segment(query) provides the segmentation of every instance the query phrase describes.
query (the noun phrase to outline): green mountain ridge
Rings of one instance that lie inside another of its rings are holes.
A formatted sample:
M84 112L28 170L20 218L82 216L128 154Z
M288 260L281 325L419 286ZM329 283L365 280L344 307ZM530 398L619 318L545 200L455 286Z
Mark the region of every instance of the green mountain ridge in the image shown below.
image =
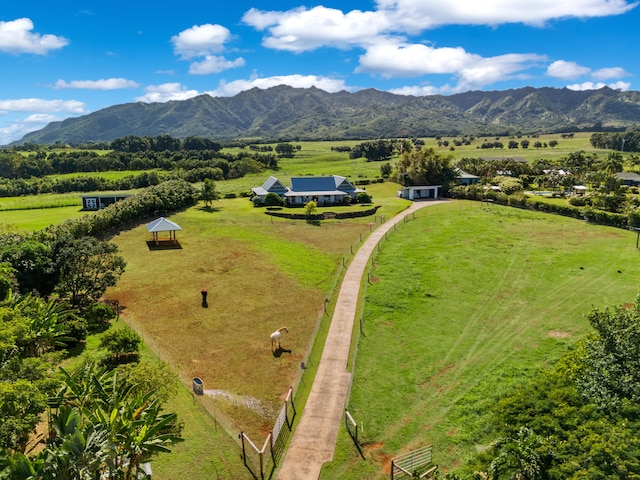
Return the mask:
M352 93L345 91L331 93L315 88L296 88L282 85L266 89L253 88L231 97L213 97L205 94L186 100L161 103L131 103L111 106L83 116L50 123L40 130L29 133L13 144L32 143L36 144L103 142L130 135L151 136L166 134L179 138L198 136L221 140L247 138L299 140L360 139L387 137L414 137L438 135L526 133L545 133L589 129L596 125L613 128L625 127L640 123L640 91L615 91L607 87L598 90L580 91L565 89L527 87L502 91L473 91L446 96L436 95L419 97L394 94L373 89L362 90Z

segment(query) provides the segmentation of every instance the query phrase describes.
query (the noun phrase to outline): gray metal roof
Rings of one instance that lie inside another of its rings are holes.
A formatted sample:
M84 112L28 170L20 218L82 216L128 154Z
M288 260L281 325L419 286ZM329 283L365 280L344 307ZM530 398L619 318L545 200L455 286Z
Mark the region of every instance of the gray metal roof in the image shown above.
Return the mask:
M626 171L627 172L616 172L614 175L623 180L627 180L640 181L640 175L634 172L630 172Z
M291 190L295 192L306 192L318 194L334 194L332 193L319 193L322 192L327 192L340 191L343 193L348 193L352 192L356 189L351 182L344 177L336 175L331 176L323 176L315 177L311 176L307 177L291 177Z
M182 230L180 226L173 222L163 217L161 217L145 225L149 232L153 232L174 231Z
M335 190L319 191L313 190L315 191L290 191L284 194L287 197L294 197L311 196L322 195L327 196L331 195L340 196L347 195L350 193L345 191Z

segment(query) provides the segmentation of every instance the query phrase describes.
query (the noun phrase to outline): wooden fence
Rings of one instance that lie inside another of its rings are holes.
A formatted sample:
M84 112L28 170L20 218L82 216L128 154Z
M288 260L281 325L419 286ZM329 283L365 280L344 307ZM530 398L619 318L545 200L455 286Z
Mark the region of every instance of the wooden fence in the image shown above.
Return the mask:
M242 446L242 457L245 465L251 472L256 479L263 480L270 477L283 456L285 446L291 432L294 419L297 413L293 401L293 388L290 387L273 429L268 435L261 449L259 449L251 439L244 432L240 432L239 436Z

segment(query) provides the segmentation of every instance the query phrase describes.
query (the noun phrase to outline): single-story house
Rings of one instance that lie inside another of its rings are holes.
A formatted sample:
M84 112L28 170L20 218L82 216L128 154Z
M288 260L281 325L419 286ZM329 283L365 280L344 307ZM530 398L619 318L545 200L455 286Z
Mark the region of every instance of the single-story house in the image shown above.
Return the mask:
M259 197L261 202L264 202L266 196L270 193L274 193L282 197L284 197L289 190L290 189L279 180L271 175L263 184L262 186L252 188L252 191L255 196Z
M410 200L425 199L437 199L439 195L439 189L443 187L440 185L435 185L431 186L412 186L404 187L397 192L398 197Z
M457 169L457 180L459 185L463 185L465 186L477 184L480 181L481 177L471 174L461 169Z
M576 196L581 196L585 194L587 190L587 187L583 185L574 185L572 188L572 194Z
M571 172L561 169L543 169L543 173L544 173L548 175L553 175L564 176L569 175L572 173Z
M335 175L331 176L327 176L291 177L291 187L286 187L283 183L273 176L268 179L262 186L252 188L252 192L262 200L270 193L275 193L284 198L286 204L293 206L303 205L310 201L316 201L319 206L344 203L348 196L354 199L357 194L366 191L357 187L345 177Z
M634 172L618 172L613 174L622 181L622 185L629 186L636 186L640 185L640 175Z
M331 176L311 177L295 177L291 178L291 186L288 192L284 195L289 205L303 205L310 201L316 201L319 206L344 203L347 196L354 199L357 194L366 191L357 187L345 177L335 175Z
M82 195L82 210L98 210L106 207L118 201L120 201L132 195L126 194L93 194L91 195Z

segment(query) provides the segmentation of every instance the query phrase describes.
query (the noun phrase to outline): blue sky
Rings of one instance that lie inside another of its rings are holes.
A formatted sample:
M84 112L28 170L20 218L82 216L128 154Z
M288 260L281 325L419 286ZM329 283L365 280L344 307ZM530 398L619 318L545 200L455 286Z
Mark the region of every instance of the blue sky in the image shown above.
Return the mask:
M142 2L114 0L108 2L21 0L0 4L0 146L54 121L83 115L118 103L180 100L206 93L215 96L232 96L244 90L286 84L296 87L317 87L330 92L370 88L410 95L450 94L472 90L502 90L527 86L590 89L606 86L623 90L639 90L640 63L635 50L640 43L640 6L627 0L391 0L307 3L285 0L279 2L200 0Z

